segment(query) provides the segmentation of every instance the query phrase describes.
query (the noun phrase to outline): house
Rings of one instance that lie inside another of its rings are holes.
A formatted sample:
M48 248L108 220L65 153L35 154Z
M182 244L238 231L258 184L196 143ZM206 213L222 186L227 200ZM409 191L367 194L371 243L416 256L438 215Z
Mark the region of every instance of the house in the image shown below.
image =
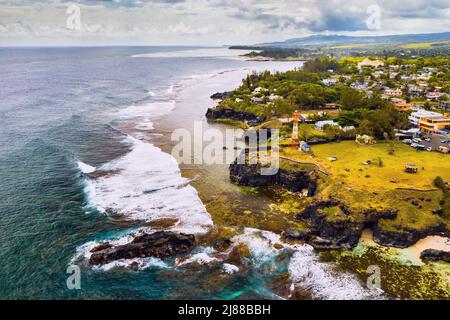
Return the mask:
M408 118L411 124L415 126L419 126L420 119L428 117L438 116L442 116L442 114L437 112L429 111L428 111L424 109L421 109L417 111L410 114L410 115Z
M374 138L370 136L366 135L357 135L355 141L356 142L360 144L374 144L376 142Z
M333 78L326 78L328 79L323 79L322 82L325 86L337 85L335 84L339 83L339 79Z
M254 89L253 93L260 93L268 91L268 89L260 87L258 87Z
M347 132L353 130L355 130L355 127L353 126L346 126L341 129L345 132Z
M332 120L326 120L322 121L319 121L315 123L316 130L317 129L323 131L324 127L327 126L335 126L340 128L340 125Z
M400 66L398 65L390 65L389 68L390 71L395 71L400 69Z
M404 135L410 138L415 138L419 136L420 136L420 129L418 128L411 128L411 129L403 131L402 132Z
M426 98L429 100L436 100L445 95L445 93L439 92L429 92L426 94Z
M384 90L384 95L388 97L395 97L402 96L403 94L402 90L400 88L390 89L391 88Z
M396 103L394 105L396 109L397 110L403 112L408 111L412 109L412 107L410 103L400 102Z
M400 74L397 72L392 72L390 75L390 79L394 79Z
M439 115L426 117L422 117L419 122L420 130L423 132L432 133L436 133L438 134L444 132L450 131L450 119L447 114L443 115Z
M413 80L411 76L407 75L402 75L401 78L403 81L408 82L409 82Z
M281 97L277 95L272 94L268 97L269 99L269 100L273 101L281 98Z
M329 110L338 110L340 107L340 105L332 103L327 103L329 104L325 104L319 107L320 109Z
M416 97L416 98L420 96L424 91L423 89L417 86L409 86L408 91L409 95L412 97Z
M253 103L258 104L263 104L264 102L264 98L260 97L252 97L251 100Z
M440 101L438 105L438 108L443 110L446 111L450 110L450 100L446 100L448 101Z
M384 64L383 62L378 60L373 60L365 59L357 65L358 69L361 70L364 68L368 67L373 68L377 68L383 66L384 66Z

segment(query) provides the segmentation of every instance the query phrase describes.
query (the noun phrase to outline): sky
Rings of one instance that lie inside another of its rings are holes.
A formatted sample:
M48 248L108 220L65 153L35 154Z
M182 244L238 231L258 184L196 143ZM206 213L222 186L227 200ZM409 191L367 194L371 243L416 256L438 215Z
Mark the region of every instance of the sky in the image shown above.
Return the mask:
M68 1L64 0L0 0L0 45L168 45L211 46L235 44L253 44L283 40L317 34L374 35L444 32L450 31L450 0L269 0L93 0Z

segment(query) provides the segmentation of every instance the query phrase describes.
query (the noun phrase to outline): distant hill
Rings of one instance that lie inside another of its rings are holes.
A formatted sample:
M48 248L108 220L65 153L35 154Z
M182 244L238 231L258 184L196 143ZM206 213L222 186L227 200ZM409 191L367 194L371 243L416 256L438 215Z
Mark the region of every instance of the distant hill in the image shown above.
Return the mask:
M389 35L383 36L356 36L334 35L313 35L301 38L290 39L282 42L277 42L260 44L257 46L263 46L287 48L312 47L322 47L337 46L357 44L362 44L366 45L375 44L400 44L404 43L427 42L441 41L450 40L450 32L446 32L442 33L418 34Z

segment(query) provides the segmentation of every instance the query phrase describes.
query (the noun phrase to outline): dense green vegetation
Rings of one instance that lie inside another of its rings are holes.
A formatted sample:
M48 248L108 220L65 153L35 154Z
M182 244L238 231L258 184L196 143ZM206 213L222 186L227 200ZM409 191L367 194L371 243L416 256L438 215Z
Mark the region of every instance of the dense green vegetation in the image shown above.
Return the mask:
M351 88L344 82L331 86L324 85L323 80L332 76L337 76L355 73L356 59L349 59L338 62L336 59L322 58L306 62L302 70L298 69L280 73L263 72L250 74L243 81L241 86L234 90L230 97L222 102L221 106L232 108L236 110L249 112L259 116L263 115L268 119L275 117L288 117L296 110L300 112L310 110L318 110L326 104L340 104L341 112L337 115L332 115L324 112L311 118L315 120L323 120L330 119L335 120L342 126L353 126L358 127L358 133L372 135L380 139L394 136L394 128L402 128L408 126L407 114L398 112L388 100L382 99L379 92L375 92L369 97L365 92ZM390 61L394 63L398 61Z

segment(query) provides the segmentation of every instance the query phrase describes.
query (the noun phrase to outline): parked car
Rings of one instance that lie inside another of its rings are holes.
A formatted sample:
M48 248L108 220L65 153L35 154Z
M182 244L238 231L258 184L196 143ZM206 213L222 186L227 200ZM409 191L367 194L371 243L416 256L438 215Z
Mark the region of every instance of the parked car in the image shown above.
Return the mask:
M433 148L431 147L427 147L426 150L427 151L431 152L432 150L433 152Z
M419 143L423 140L420 138L415 138L411 140L416 143Z
M425 145L417 144L416 147L416 149L421 150L425 150L426 146L425 148Z
M410 139L406 139L402 141L404 144L411 144L412 142L412 140Z
M449 140L440 140L442 141L440 142L445 144L449 142Z
M425 140L426 142L430 142L433 140L430 138L426 138Z

